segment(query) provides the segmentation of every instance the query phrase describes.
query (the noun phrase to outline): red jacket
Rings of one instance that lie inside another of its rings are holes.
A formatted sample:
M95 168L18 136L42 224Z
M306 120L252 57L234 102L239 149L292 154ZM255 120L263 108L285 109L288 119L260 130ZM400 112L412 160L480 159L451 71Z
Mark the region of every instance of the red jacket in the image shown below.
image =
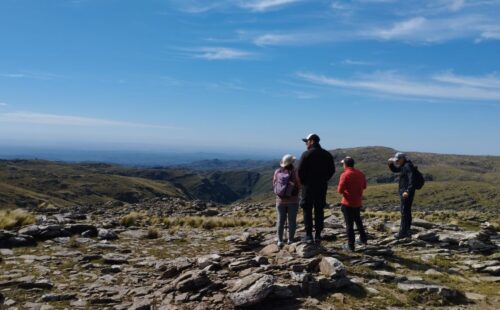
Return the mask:
M363 191L367 186L365 174L356 168L346 167L345 171L341 174L340 179L337 190L343 197L341 204L349 207L362 207L362 201Z

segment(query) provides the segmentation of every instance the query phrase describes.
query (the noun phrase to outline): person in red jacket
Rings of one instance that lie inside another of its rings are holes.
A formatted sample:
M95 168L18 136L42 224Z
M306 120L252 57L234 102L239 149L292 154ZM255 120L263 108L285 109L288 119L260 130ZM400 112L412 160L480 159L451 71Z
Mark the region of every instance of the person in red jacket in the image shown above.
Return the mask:
M344 250L354 251L355 247L355 237L353 224L356 223L357 228L360 235L360 242L365 245L367 244L367 238L361 218L360 211L362 204L363 192L367 185L364 173L359 170L354 168L354 159L350 157L345 157L341 162L343 165L344 171L341 175L337 190L343 197L341 203L341 209L344 215L346 226L346 230L348 238L348 243L344 245Z

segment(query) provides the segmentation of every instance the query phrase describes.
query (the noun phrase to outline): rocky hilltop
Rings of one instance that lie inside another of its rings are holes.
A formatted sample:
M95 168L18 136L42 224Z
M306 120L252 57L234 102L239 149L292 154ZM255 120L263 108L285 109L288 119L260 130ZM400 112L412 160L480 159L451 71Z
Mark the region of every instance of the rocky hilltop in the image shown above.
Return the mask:
M325 237L321 245L309 245L298 241L280 249L275 244L273 205L265 203L239 203L228 206L164 196L133 204L110 203L99 206L61 208L46 206L33 209L35 224L0 232L0 308L11 309L226 309L244 308L267 309L415 309L445 308L450 309L500 309L500 237L496 227L478 218L469 220L476 224L468 228L453 224L415 219L412 239L396 240L391 235L397 228L397 220L382 214L365 212L365 223L369 237L368 246L358 246L355 252L345 252L341 246L346 240L342 218L336 207L332 206L327 210Z

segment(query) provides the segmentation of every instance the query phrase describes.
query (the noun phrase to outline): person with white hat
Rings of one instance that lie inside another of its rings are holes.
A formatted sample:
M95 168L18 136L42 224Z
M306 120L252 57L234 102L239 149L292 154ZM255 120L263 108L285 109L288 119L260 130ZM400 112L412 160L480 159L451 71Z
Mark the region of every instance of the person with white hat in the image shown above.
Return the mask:
M413 163L408 159L406 154L398 151L394 156L388 160L389 169L394 173L399 173L399 183L400 207L401 219L399 232L393 236L398 239L411 237L411 231L410 229L412 221L412 213L411 208L415 194L414 173Z
M286 220L288 220L288 224L289 228L288 233L288 245L294 242L296 227L296 220L299 203L299 198L300 182L296 171L293 165L296 159L293 155L287 154L283 156L280 162L280 167L274 172L273 181L273 188L276 195L277 225L277 230L278 246L280 247L284 246L284 241L283 234Z
M299 179L302 185L302 195L300 205L303 210L305 230L306 234L303 240L307 243L312 243L314 240L318 245L321 241L321 235L324 224L324 209L326 205L326 198L328 182L335 172L335 168L333 156L327 150L323 149L319 143L320 139L317 134L309 134L306 138L302 139L306 144L307 150L302 154L298 170ZM312 234L313 228L313 209L314 211L314 217L315 239L313 240Z

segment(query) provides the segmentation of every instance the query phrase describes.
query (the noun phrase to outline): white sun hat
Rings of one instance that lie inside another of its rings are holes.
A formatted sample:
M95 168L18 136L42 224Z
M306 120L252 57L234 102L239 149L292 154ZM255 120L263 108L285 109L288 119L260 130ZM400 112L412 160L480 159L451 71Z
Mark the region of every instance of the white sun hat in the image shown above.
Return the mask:
M283 167L287 167L289 165L293 164L296 159L296 157L290 154L287 154L283 156L280 162L280 166Z

